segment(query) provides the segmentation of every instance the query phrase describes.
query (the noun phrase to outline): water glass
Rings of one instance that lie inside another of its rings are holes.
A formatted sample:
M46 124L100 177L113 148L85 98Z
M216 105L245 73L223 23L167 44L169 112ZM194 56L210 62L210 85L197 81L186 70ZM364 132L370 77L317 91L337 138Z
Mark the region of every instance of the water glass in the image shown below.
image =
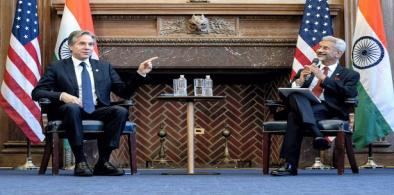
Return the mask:
M194 95L197 96L204 96L204 79L198 78L196 79L194 79Z
M179 79L173 79L173 90L174 96L179 96Z

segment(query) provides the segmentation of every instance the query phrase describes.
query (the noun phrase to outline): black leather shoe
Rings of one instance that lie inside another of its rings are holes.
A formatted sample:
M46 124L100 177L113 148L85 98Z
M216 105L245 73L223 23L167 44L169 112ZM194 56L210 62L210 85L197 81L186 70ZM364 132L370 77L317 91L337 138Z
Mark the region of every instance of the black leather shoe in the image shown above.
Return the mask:
M327 138L321 137L316 137L313 142L313 146L315 149L324 150L329 149L331 146L330 142Z
M102 164L101 163L97 163L94 168L93 174L95 175L108 176L120 176L125 174L125 172L121 169L117 168L109 162L106 162Z
M293 176L298 175L297 168L293 166L285 165L285 166L272 171L271 170L271 175L276 176Z
M92 170L91 170L86 162L78 162L80 163L76 163L74 170L74 176L91 176L93 175Z

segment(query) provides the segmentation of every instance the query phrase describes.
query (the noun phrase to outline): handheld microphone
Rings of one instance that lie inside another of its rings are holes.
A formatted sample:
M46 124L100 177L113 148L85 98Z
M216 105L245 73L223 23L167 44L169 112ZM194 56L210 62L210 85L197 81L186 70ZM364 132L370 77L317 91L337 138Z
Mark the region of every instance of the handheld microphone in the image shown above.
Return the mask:
M317 65L318 64L320 60L318 58L314 58L312 61L312 64L310 65ZM305 80L309 80L312 74L310 74L306 76L305 79Z
M315 65L319 64L320 60L318 58L314 58L312 61L312 66L314 64Z

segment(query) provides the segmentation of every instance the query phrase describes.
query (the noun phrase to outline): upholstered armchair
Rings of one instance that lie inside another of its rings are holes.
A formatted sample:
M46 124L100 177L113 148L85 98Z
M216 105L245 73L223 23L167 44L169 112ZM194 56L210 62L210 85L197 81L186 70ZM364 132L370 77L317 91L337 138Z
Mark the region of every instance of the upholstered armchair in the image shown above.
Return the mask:
M41 98L39 102L41 109L43 129L45 136L45 147L39 171L39 174L45 174L51 155L52 157L52 175L59 175L60 157L60 140L65 137L65 133L66 129L64 129L61 120L51 120L51 118L48 111L49 111L52 105L50 100L46 98ZM129 157L130 168L131 174L137 173L136 152L136 126L132 121L127 121L123 131L121 135L127 136L128 151ZM99 134L104 132L103 130L104 126L103 122L98 120L82 120L83 125L84 137L89 139L93 139ZM133 102L130 99L125 101L113 103L124 107L128 109L131 106L133 106Z
M345 101L348 106L349 110L349 115L348 120L322 120L318 122L319 129L323 134L325 136L335 136L335 145L333 157L333 164L337 171L338 175L344 175L345 155L346 152L353 173L358 173L358 169L355 158L352 143L352 138L354 118L354 109L357 104L357 98L350 98ZM264 122L262 128L262 157L263 161L262 164L263 174L268 174L269 170L270 159L271 149L271 139L272 135L284 135L286 131L287 124L286 120L275 120L275 115L281 108L285 108L283 101L266 100L265 104L269 109L270 115L269 113L268 121ZM312 136L311 132L305 132L303 136Z

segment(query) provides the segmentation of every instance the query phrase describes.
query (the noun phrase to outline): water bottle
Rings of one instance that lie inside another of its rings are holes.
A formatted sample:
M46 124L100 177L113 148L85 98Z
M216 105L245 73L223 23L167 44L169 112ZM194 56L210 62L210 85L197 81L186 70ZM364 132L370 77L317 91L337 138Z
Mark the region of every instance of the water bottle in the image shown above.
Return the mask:
M178 80L178 88L179 96L187 96L187 81L185 77L183 76L185 75L180 75L180 78Z
M210 75L206 75L206 78L204 80L204 93L202 93L206 96L213 96L213 82L211 78L210 79Z

